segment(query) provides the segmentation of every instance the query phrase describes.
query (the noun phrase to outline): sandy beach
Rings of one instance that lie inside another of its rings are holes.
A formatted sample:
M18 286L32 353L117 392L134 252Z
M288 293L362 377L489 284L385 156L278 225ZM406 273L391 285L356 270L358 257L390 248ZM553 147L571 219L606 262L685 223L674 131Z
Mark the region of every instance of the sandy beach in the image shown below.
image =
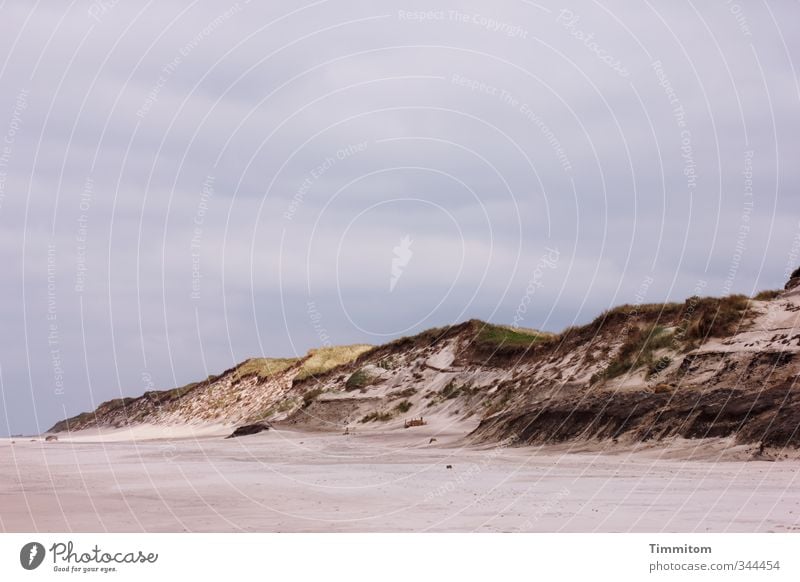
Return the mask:
M800 530L800 490L797 486L798 460L774 462L733 460L725 442L684 441L654 448L604 450L597 445L550 447L464 447L462 428L422 427L418 430L365 431L347 435L274 429L254 436L224 440L228 427L182 428L166 434L161 428L143 428L133 431L87 432L51 442L5 439L0 444L0 529L5 531L216 532L239 531L278 532L391 532L433 531L454 532L642 532L783 532Z

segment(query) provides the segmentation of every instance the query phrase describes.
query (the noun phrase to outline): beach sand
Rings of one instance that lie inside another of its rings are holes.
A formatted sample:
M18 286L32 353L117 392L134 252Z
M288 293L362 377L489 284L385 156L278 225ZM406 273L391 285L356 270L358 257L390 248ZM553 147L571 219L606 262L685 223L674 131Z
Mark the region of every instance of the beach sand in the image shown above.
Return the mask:
M231 427L180 427L165 433L164 427L141 427L134 430L92 431L59 437L58 443L22 438L0 440L0 531L216 532L239 531L276 532L530 532L777 532L800 531L800 460L774 462L737 460L749 454L722 441L678 441L643 447L609 449L597 444L540 447L464 446L464 427L435 425L410 429L360 430L350 435L277 429L243 438L223 439Z

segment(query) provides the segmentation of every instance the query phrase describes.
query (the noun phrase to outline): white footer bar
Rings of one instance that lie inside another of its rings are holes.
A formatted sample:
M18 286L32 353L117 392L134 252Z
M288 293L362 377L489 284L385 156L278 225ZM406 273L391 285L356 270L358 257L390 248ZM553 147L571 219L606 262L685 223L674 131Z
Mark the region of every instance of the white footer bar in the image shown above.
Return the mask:
M202 580L264 580L270 582L294 580L347 581L416 581L573 580L656 581L679 580L800 580L800 535L792 534L249 534L4 534L0 535L0 580L172 580L187 580L186 575Z

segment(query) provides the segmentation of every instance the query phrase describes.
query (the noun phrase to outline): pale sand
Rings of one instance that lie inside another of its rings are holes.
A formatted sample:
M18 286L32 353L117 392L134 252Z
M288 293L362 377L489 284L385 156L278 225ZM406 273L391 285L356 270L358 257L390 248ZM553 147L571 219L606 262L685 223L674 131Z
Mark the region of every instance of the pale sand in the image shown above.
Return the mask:
M782 532L800 530L800 462L791 460L776 462L719 460L724 443L687 441L636 452L586 445L581 453L574 447L477 448L460 445L465 428L435 425L386 431L359 430L355 435L299 432L280 429L237 439L223 440L230 427L192 427L173 430L169 439L147 440L165 434L162 428L145 427L130 431L85 432L52 444L22 438L0 442L0 531L271 531L354 532L383 531L517 531L578 532L615 531ZM684 460L690 452L703 460ZM438 442L427 444L434 433Z

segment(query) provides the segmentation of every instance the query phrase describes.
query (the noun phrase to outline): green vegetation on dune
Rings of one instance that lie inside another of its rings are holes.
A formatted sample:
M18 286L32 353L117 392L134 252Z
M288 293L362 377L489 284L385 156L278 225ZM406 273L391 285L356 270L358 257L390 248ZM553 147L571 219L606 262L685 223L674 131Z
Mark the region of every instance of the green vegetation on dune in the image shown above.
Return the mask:
M256 375L261 379L266 379L275 375L283 371L296 364L300 360L297 358L252 358L242 363L235 369L234 378L237 381L245 377Z
M674 343L674 332L670 331L659 325L654 325L647 328L636 327L630 330L625 341L615 356L608 365L601 376L608 379L617 377L647 365L648 372L654 368L654 353L660 349L668 347Z
M513 328L509 326L504 326L488 324L482 324L476 339L476 343L498 346L527 347L535 343L551 337L551 334L523 328Z
M311 350L308 356L302 364L301 369L295 379L297 381L322 374L334 368L351 362L374 347L370 345L357 344L353 345L324 347L317 349Z
M399 413L405 413L409 411L412 407L412 403L408 400L404 400L396 405L395 408Z
M741 294L721 298L705 297L691 297L682 304L672 304L639 306L635 312L628 312L628 317L643 314L652 314L659 314L654 323L638 323L626 328L624 342L603 372L595 376L593 380L614 378L646 366L648 377L659 373L671 364L671 358L665 354L656 359L655 354L662 349L668 348L675 352L691 350L711 338L728 336L735 333L738 327L743 324L749 308L749 299ZM605 322L616 321L619 309L605 313ZM660 324L669 322L670 329ZM589 327L598 325L596 320Z
M612 308L603 312L592 321L588 326L578 327L572 327L562 332L561 336L574 331L582 331L585 329L596 331L605 326L613 323L627 320L633 317L644 317L651 318L655 317L659 321L669 320L681 314L684 308L684 303L656 303L652 304L626 304Z
M307 356L303 358L254 358L247 360L238 366L234 372L235 381L250 376L256 375L261 379L266 379L284 371L295 365L300 364L300 369L294 380L301 380L327 372L336 367L349 363L365 352L370 350L373 346L357 344L353 345L324 347L310 350Z
M551 339L559 343L585 340L614 325L623 325L627 330L632 324L672 326L677 327L676 338L683 342L686 349L691 349L709 338L720 337L733 333L739 325L743 323L749 307L749 299L741 294L718 298L692 296L682 303L665 303L630 305L626 304L606 311L586 325L569 327Z
M359 389L363 389L375 383L379 379L362 368L357 370L349 377L345 383L345 389L349 391Z
M692 297L687 300L682 320L688 323L681 325L685 338L702 342L711 337L723 337L733 334L742 323L749 306L749 299L743 295L733 295L726 297L719 298L713 297Z

